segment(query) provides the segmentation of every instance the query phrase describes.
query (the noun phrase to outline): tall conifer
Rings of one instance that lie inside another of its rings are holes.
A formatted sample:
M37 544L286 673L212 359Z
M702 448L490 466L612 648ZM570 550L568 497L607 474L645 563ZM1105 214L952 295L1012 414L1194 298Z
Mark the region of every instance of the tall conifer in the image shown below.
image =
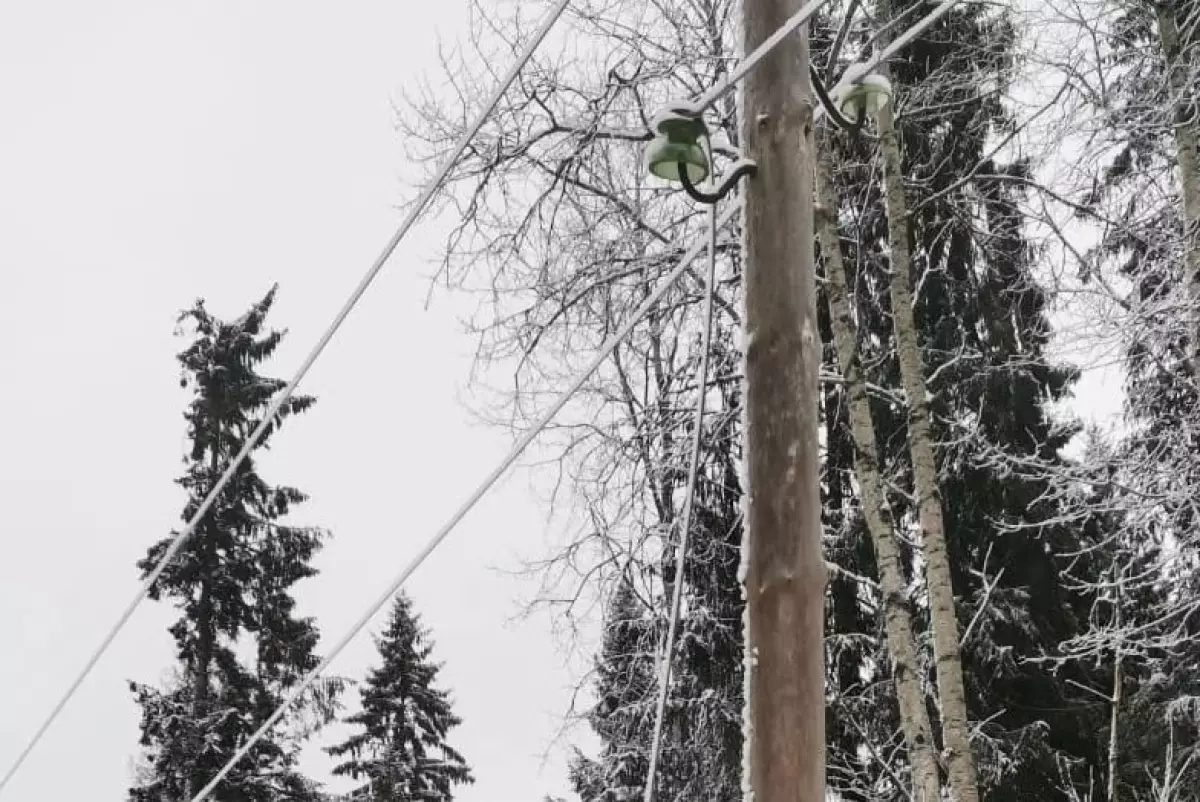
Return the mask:
M170 600L182 614L169 630L175 641L178 665L168 687L130 683L141 712L142 764L129 796L136 802L175 802L193 797L281 702L285 693L318 662L314 652L319 633L311 619L297 615L292 586L316 573L310 563L324 535L319 529L286 525L280 521L306 497L294 487L270 485L260 476L252 456L245 459L177 556L169 563L149 594L154 601ZM191 446L185 459L186 471L177 482L189 495L182 517L189 520L259 422L283 381L261 375L258 367L272 356L284 334L264 326L278 288L273 288L240 318L228 323L212 315L201 300L179 317L193 339L177 357L182 369L181 385L193 393L185 414ZM315 785L296 771L296 760L303 734L281 728L263 738L214 791L213 800L245 802L315 798ZM265 449L285 420L312 407L314 398L294 395L271 421L256 449ZM173 538L163 538L137 564L145 577L153 568ZM326 714L331 697L315 693L297 711L316 703ZM336 692L336 683L319 687Z
M386 630L376 641L382 663L372 670L360 691L361 711L345 719L356 731L343 742L328 749L331 755L345 759L334 767L334 775L348 776L361 783L350 795L351 799L375 802L450 802L454 786L475 781L464 757L445 741L449 732L462 722L453 712L449 693L435 686L440 667L430 660L433 646L407 595L397 595Z

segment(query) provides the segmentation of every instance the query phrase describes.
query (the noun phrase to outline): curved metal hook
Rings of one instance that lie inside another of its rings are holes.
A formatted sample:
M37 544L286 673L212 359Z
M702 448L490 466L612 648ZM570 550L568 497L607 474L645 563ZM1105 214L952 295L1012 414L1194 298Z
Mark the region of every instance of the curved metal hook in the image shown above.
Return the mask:
M815 68L810 66L810 78L819 100L824 107L827 114L837 126L853 134L857 134L861 129L865 121L865 109L860 105L856 119L852 122L845 118L830 97Z
M753 175L757 170L757 165L753 160L742 158L737 161L715 190L711 192L706 192L697 188L691 181L687 172L686 165L679 163L679 172L681 183L689 196L700 203L709 204L715 204L729 194L735 184L744 176Z

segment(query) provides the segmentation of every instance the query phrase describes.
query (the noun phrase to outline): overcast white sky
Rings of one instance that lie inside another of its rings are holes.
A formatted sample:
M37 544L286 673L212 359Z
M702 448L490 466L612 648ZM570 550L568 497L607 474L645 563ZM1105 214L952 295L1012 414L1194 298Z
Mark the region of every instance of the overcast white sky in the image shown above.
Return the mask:
M233 318L277 280L282 286L272 321L292 330L274 365L274 374L289 377L399 221L394 206L410 196L390 104L421 70L437 71L434 31L454 37L463 19L463 1L361 0L349 3L212 0L202 2L47 0L0 5L0 275L0 543L0 768L8 765L135 591L135 563L151 542L179 524L184 395L177 385L175 313L203 295L215 313ZM262 465L267 480L294 484L313 496L300 517L334 532L300 598L329 639L339 637L507 448L507 435L472 425L455 395L467 376L469 346L446 302L422 311L433 240L425 228L400 251L301 387L321 402L286 429ZM543 767L541 757L568 702L569 672L544 620L509 625L526 586L491 569L541 552L545 516L519 476L485 501L412 581L412 594L431 628L464 724L454 739L476 769L478 784L458 794L463 802L533 802L564 787L562 749ZM4 801L124 799L138 719L124 680L155 681L170 663L169 608L146 603L9 788ZM336 672L359 677L376 655L363 636L333 665Z

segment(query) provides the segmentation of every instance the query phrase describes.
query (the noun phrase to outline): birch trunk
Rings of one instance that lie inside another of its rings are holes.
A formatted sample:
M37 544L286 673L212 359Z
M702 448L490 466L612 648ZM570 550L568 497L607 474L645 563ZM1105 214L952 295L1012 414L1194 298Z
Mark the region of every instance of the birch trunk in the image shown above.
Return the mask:
M185 788L188 800L192 799L208 781L200 775L199 764L206 734L200 728L200 723L208 713L211 684L211 667L214 643L214 632L210 586L207 580L202 583L198 607L197 622L198 639L194 661L191 704L193 725L196 730L193 746L192 765Z
M1119 594L1115 625L1118 633L1114 651L1114 673L1111 700L1109 749L1108 758L1108 779L1107 794L1108 802L1118 802L1119 744L1120 709L1122 701L1122 686L1123 680L1122 663L1123 657L1120 633L1121 621L1120 599Z
M1200 147L1195 104L1188 104L1186 96L1192 81L1189 58L1185 57L1187 43L1181 42L1176 9L1169 3L1161 3L1157 9L1157 21L1160 40L1166 63L1172 109L1175 145L1182 200L1185 232L1185 248L1186 282L1193 323L1191 334L1191 355L1193 373L1200 374L1200 151Z
M878 114L882 150L885 163L885 183L891 265L890 295L902 387L907 399L909 443L918 508L933 636L945 762L952 796L958 802L979 802L975 761L970 746L967 709L954 596L932 440L931 417L925 385L923 360L918 341L910 283L912 266L908 235L908 219L899 143L894 123L892 104L888 102Z
M855 357L856 325L853 320L836 219L838 206L827 151L819 150L817 156L817 207L815 217L823 256L835 346L849 401L850 424L855 450L855 467L859 481L863 513L875 552L880 585L884 598L885 633L892 663L901 721L912 770L914 802L938 802L940 795L939 777L930 721L922 690L912 618L906 600L905 582L899 549L886 508L880 473L880 463L865 381Z

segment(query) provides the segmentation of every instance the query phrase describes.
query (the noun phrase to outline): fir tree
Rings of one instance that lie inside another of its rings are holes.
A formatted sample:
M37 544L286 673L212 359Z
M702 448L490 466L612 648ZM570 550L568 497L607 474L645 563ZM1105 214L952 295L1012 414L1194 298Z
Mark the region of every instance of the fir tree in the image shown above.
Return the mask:
M743 603L737 577L742 531L738 507L739 483L732 457L724 443L707 432L704 466L698 476L689 551L684 562L684 603L673 656L671 685L666 707L656 786L656 799L690 799L705 802L735 802L741 798L743 677L742 620ZM583 802L623 802L640 798L646 782L661 664L657 659L668 626L662 614L652 616L626 576L607 605L602 645L595 664L595 692L599 702L586 718L603 745L595 760L577 754L571 766L571 782ZM675 560L674 542L661 558L663 580L653 602L659 611L668 610ZM720 347L716 364L722 364L734 355Z
M654 660L656 635L654 623L646 617L645 605L638 597L628 580L621 583L607 608L600 652L595 661L595 692L599 702L586 718L602 742L601 754L594 760L577 752L570 765L570 779L575 791L583 802L625 802L640 798L648 769L648 748L654 723L657 674Z
M1200 126L1197 116L1196 76L1200 4L1184 2L1101 4L1105 14L1090 22L1089 33L1105 44L1107 57L1093 68L1112 81L1108 102L1092 110L1099 126L1083 218L1099 220L1100 243L1091 253L1085 283L1112 282L1124 288L1117 297L1119 342L1125 358L1127 434L1118 448L1094 462L1107 471L1107 508L1116 510L1103 551L1113 571L1093 585L1098 613L1089 656L1110 666L1120 664L1123 680L1115 706L1116 778L1106 778L1120 797L1168 796L1168 777L1177 799L1200 799L1200 639L1200 521L1195 500L1200 490L1200 329L1200 164L1196 163Z
M398 594L386 630L377 642L382 664L371 672L360 693L361 711L345 720L358 731L343 742L326 750L333 756L347 758L333 769L334 774L365 782L351 793L351 798L376 802L450 802L453 786L475 781L465 759L445 741L449 731L462 722L453 712L449 693L434 686L440 666L430 661L433 647L406 594Z
M182 613L170 630L176 644L178 664L175 680L166 688L130 683L141 712L142 769L129 797L136 802L173 802L193 797L283 700L283 695L318 662L313 652L319 636L313 621L296 615L292 586L315 573L310 563L324 534L318 529L284 525L279 521L306 497L294 487L268 485L258 474L253 459L248 456L148 594L155 601L170 599ZM177 481L189 494L182 518L189 520L256 426L283 381L259 375L257 368L274 353L284 333L263 327L276 293L275 287L236 322L224 322L210 314L201 300L179 317L192 331L192 344L177 357L182 367L181 385L194 393L185 415L191 444L184 475ZM297 772L295 764L302 734L275 734L266 735L218 786L212 799L242 802L313 798L316 787ZM280 409L257 446L265 449L284 420L311 407L312 397L295 396ZM158 541L137 565L144 576L151 571L173 538ZM296 715L319 708L328 715L333 696L319 691L297 707ZM320 687L336 695L336 682Z

